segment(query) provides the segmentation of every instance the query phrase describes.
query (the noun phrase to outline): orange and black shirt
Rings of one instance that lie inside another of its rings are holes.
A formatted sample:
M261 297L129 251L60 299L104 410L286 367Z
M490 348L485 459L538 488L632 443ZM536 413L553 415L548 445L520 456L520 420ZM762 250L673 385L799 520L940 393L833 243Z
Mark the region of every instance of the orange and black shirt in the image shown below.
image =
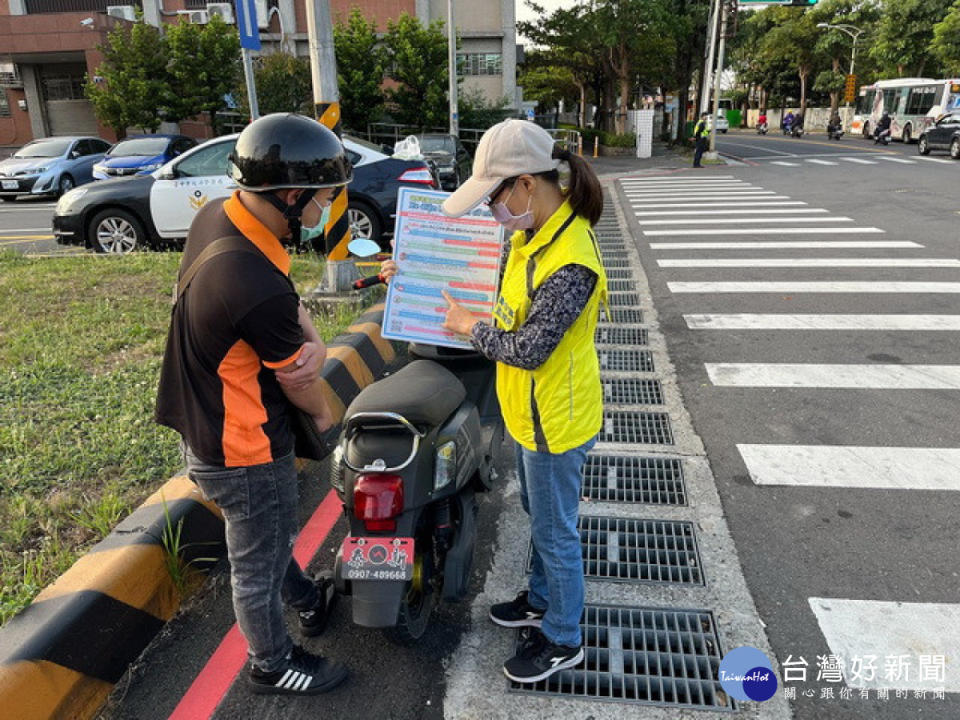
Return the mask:
M289 276L290 258L277 237L244 207L237 193L225 200L211 202L200 211L191 225L181 265L182 274L207 245L222 237L243 235L259 252L232 251L213 257L202 266L173 310L161 372L155 420L178 431L192 452L206 464L230 467L250 466L271 462L292 452L294 442L287 418L288 403L274 373L298 358L305 340L298 318L299 298Z

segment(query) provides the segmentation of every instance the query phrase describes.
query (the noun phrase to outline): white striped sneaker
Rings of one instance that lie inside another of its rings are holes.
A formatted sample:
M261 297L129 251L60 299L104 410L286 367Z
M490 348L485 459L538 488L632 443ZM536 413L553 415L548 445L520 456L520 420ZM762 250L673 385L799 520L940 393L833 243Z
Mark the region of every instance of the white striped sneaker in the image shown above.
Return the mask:
M311 654L296 644L288 656L284 666L274 672L265 672L255 667L251 668L248 680L253 692L259 694L276 694L309 695L324 693L336 687L346 679L348 672L345 666L318 655Z

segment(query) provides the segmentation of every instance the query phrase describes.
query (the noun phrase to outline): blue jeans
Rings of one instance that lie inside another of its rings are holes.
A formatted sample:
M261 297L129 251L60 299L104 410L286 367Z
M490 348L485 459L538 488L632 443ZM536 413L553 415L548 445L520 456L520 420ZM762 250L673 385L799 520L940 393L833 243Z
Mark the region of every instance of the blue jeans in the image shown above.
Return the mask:
M541 630L552 643L568 646L580 646L582 642L580 627L585 595L580 536L577 525L581 490L581 475L586 456L596 442L595 437L582 445L559 455L528 450L517 443L517 464L523 508L530 517L533 546L532 555L532 571L529 582L528 602L534 607L545 609Z
M233 606L239 627L248 643L251 660L261 670L271 672L281 668L293 644L283 616L283 601L298 609L311 608L317 600L317 590L313 581L305 575L291 554L297 530L298 483L293 454L265 464L246 467L227 467L206 465L187 449L185 453L189 477L196 483L206 498L214 502L224 514L228 558L230 562Z

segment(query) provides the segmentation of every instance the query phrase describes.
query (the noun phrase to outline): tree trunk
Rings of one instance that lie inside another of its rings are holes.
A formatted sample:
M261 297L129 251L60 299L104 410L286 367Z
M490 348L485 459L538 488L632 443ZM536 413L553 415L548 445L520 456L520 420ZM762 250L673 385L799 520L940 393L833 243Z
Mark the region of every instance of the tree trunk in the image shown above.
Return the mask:
M805 115L806 108L807 78L809 70L801 70L799 74L801 95L800 100L800 114Z
M586 127L586 82L578 82L577 86L580 92L580 105L578 123L578 127L582 129Z
M629 75L621 75L619 79L620 90L619 94L620 102L616 117L615 126L615 131L619 134L626 134L626 122L629 103L630 87Z

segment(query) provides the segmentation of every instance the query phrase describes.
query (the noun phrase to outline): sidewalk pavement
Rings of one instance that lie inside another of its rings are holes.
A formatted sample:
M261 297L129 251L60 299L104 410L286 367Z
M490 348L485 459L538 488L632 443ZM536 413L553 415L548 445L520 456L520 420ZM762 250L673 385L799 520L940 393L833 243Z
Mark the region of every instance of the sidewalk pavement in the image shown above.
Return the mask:
M664 143L654 143L652 158L639 159L633 156L614 156L593 158L585 153L584 157L591 165L601 181L609 181L627 175L640 172L648 172L652 170L672 170L692 167L692 151L682 146L672 147ZM721 156L721 164L726 164Z

